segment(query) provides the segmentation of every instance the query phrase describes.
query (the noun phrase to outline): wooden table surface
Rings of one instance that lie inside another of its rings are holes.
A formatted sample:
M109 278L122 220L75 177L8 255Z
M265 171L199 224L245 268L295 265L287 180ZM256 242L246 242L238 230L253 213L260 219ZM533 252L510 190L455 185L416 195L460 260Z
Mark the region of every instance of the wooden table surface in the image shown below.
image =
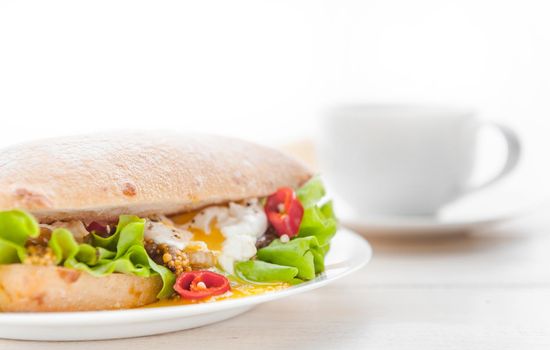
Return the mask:
M0 340L0 350L23 349L27 350L68 349L72 350L139 349L365 349L550 349L550 233L549 210L488 231L462 236L415 239L369 239L376 253L372 262L362 270L334 284L312 292L265 304L241 316L210 326L164 335L111 341L48 343Z

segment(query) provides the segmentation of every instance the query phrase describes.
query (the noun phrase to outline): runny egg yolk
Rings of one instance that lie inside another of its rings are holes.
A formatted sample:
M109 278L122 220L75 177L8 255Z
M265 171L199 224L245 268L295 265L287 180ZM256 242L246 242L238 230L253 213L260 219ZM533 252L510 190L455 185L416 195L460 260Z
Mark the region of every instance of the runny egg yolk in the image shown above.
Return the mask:
M214 221L211 226L210 233L207 233L200 229L192 227L187 230L193 233L193 241L202 241L206 243L208 249L217 251L221 251L223 243L225 239ZM183 225L191 221L198 211L193 211L195 212L191 212L178 215L171 218L173 222L177 225Z
M213 250L221 251L222 247L222 243L223 243L225 239L220 230L214 225L211 228L210 234L196 228L192 228L188 229L193 233L193 241L202 241L206 243L208 249Z

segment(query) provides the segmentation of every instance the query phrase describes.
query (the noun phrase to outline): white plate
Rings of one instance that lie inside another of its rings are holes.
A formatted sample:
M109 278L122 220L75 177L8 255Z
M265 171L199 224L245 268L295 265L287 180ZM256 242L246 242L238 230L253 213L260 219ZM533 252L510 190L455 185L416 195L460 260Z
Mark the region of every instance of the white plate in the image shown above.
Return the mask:
M326 258L326 272L314 280L283 290L250 297L201 304L113 311L58 313L0 313L0 338L31 340L95 340L131 337L158 334L198 327L227 319L248 311L258 304L278 299L321 287L353 272L361 268L370 260L372 253L370 245L361 237L349 230L340 229L332 241L331 249Z

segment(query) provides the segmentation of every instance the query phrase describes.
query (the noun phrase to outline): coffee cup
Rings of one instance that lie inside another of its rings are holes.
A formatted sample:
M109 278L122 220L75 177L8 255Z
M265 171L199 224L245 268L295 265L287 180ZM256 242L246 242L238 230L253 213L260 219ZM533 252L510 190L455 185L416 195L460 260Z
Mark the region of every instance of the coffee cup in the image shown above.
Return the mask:
M445 205L461 197L496 183L509 174L516 166L520 158L520 142L516 133L510 128L499 123L481 121L471 109L410 105L349 105L331 108L322 118L322 128L318 146L320 164L330 186L360 215L422 216L433 215ZM507 159L497 175L481 184L473 185L471 181L478 145L478 132L485 127L498 128L507 143Z

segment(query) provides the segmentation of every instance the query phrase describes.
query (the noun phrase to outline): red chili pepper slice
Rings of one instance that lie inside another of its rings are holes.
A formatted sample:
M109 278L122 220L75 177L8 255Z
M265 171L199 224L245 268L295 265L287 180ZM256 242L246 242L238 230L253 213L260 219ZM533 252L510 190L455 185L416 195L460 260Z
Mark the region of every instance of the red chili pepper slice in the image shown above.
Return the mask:
M291 238L297 235L303 217L304 211L303 207L299 200L296 197L295 192L290 188L284 187L278 189L276 192L268 197L264 208L269 221L279 236L286 235Z
M192 271L190 272L185 272L178 277L174 286L174 290L184 299L190 299L194 300L222 294L230 290L229 280L223 275L209 271Z

